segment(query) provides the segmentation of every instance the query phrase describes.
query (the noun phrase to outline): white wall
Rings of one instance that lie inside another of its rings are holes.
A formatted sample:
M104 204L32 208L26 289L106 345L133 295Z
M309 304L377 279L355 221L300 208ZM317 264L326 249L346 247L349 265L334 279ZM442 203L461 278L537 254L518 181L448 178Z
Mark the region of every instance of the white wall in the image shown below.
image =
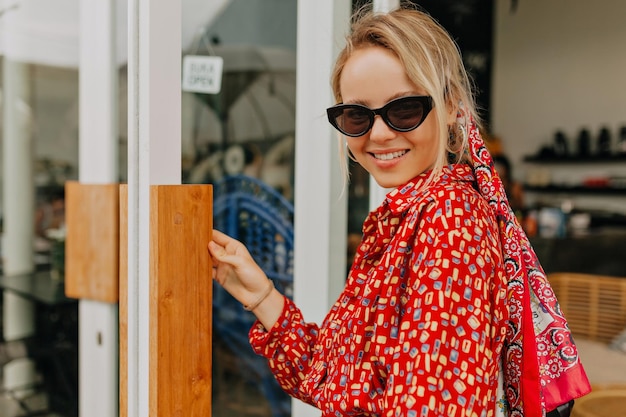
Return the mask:
M601 127L609 127L615 144L620 126L626 125L626 2L622 0L520 0L515 11L510 10L510 0L497 0L494 27L494 59L491 114L493 132L503 140L505 152L509 154L515 166L516 177L523 180L531 166L521 163L523 156L536 153L542 145L552 144L555 130L562 130L568 136L570 150L576 149L576 139L581 128L588 128L592 134L594 151L596 137ZM583 179L586 175L611 174L626 175L625 164L615 164L610 166L562 166L551 171L556 180L569 179L573 182ZM626 210L626 198L610 204L612 208Z

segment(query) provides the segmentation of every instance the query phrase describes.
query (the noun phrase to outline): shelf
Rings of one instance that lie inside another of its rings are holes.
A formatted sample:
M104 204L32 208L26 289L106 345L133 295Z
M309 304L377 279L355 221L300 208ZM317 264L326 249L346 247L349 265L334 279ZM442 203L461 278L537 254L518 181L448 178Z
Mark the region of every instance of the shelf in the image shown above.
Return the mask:
M593 155L589 156L576 156L556 157L558 156L550 157L527 156L523 157L525 162L540 164L565 164L588 163L613 163L626 162L626 155L612 155L604 156Z
M549 185L545 186L533 186L524 184L524 191L544 193L566 193L577 194L600 195L605 195L626 196L626 188L596 187L572 186Z

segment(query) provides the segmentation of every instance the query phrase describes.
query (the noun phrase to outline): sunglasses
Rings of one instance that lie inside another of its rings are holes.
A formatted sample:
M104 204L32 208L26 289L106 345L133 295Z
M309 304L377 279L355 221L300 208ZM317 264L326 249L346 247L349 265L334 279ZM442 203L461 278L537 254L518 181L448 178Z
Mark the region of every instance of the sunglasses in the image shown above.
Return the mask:
M371 109L365 106L358 104L338 104L327 109L328 119L332 126L344 135L352 137L358 137L364 135L372 128L376 115L380 115L384 122L391 128L400 132L407 132L415 129L421 125L433 107L433 102L431 96L407 96L392 100L379 109Z

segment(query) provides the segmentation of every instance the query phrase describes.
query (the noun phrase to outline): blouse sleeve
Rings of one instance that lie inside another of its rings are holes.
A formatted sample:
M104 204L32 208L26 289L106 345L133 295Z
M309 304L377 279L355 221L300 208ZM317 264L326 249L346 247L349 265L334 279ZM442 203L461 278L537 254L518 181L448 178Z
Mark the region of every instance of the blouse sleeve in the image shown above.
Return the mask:
M398 344L389 363L385 402L385 416L442 416L491 415L495 407L497 372L496 345L501 343L500 333L503 329L498 310L504 309L504 275L496 223L486 205L476 199L444 196L428 205L421 214L413 245L409 276L399 330Z
M268 332L258 320L249 331L249 339L254 352L267 358L269 366L280 386L290 395L303 401L311 403L311 401L304 391L300 389L303 379L311 365L312 351L318 336L318 326L313 323L305 323L302 314L292 300L285 298L285 305L280 317Z

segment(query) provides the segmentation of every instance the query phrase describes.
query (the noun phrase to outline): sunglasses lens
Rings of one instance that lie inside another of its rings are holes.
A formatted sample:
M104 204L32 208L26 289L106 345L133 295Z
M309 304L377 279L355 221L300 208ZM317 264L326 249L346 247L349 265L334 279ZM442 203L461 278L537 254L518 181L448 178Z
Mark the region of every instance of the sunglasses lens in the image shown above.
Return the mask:
M340 131L349 136L358 136L364 134L371 126L372 115L370 110L357 106L345 106L343 109L339 110L335 116L336 124Z
M387 108L386 117L390 125L396 130L405 131L412 130L422 123L426 115L423 101L416 98L406 98L394 102Z

